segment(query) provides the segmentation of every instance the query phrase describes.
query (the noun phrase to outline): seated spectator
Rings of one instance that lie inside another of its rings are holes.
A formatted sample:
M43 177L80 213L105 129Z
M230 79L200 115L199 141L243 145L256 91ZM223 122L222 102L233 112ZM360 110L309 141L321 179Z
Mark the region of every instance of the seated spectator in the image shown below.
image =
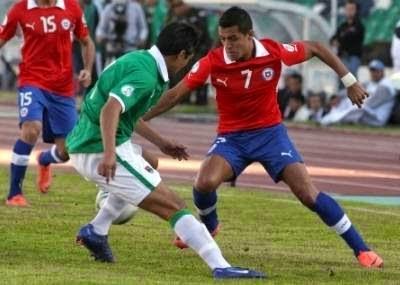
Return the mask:
M291 95L288 100L288 103L283 114L285 120L291 120L295 121L295 117L297 121L302 121L301 117L303 117L299 114L303 114L306 107L304 104L305 103L305 99L303 95L302 94L298 95ZM296 117L297 114L297 119Z
M318 93L309 92L309 93L306 99L307 104L302 104L299 108L296 103L301 104L301 99L297 100L291 100L294 98L289 98L289 105L296 106L291 108L297 108L294 114L293 119L294 122L304 122L308 121L319 122L326 113L324 106L324 100L325 96L324 92Z
M326 110L324 106L325 98L325 93L321 92L322 93L316 93L310 92L307 98L308 117L307 119L314 122L320 122L322 118L326 113Z
M395 101L396 92L390 80L384 77L384 65L380 60L374 59L369 64L369 68L371 80L364 84L369 96L365 101L362 108L358 109L356 106L352 106L350 100L343 98L336 107L333 107L329 113L321 119L321 124L326 125L337 123L357 123L372 126L383 126L387 123L392 111Z
M302 92L303 85L303 79L301 74L295 71L291 70L288 70L284 77L285 78L284 83L284 88L280 89L278 92L278 102L281 113L283 118L286 118L285 113L289 103L289 99L292 97L298 97L298 98L302 97L303 99L303 104L304 102L304 96Z

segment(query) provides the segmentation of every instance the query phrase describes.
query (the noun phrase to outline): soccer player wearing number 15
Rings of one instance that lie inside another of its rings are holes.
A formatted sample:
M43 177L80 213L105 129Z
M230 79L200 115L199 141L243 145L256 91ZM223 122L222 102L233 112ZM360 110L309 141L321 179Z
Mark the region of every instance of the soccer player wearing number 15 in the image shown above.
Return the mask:
M253 36L251 17L244 9L233 7L223 13L219 21L219 34L222 46L213 50L194 65L190 73L179 83L165 94L154 108L144 116L145 120L166 111L192 90L203 85L208 79L216 89L216 95L219 118L218 135L200 169L193 188L193 198L201 219L214 237L220 228L217 213L217 199L216 190L221 183L237 177L252 162L260 162L275 182L284 181L299 200L307 207L318 214L322 221L337 232L346 242L353 251L360 264L365 267L381 267L384 261L374 252L370 250L337 202L328 195L318 191L312 182L300 155L291 141L281 120L276 91L282 64L291 65L303 62L315 56L322 60L338 74L347 88L349 98L353 103L360 107L367 95L365 91L353 76L334 54L321 44L314 42L300 41L285 45L270 39L257 40ZM174 243L182 249L186 246L178 237Z
M79 75L79 79L86 88L91 83L91 73L94 56L94 46L88 34L88 30L81 10L77 0L21 0L12 6L6 15L0 27L0 48L15 35L18 27L22 30L24 41L21 51L22 55L18 86L18 104L19 110L20 136L14 145L11 166L10 189L6 204L12 206L24 206L28 204L22 193L22 185L31 152L41 132L44 142L54 143L53 147L38 156L38 189L43 193L47 192L51 183L50 163L63 163L68 160L68 155L65 149L65 137L72 130L77 118L74 95L72 63L72 41L75 36L80 41L84 66Z

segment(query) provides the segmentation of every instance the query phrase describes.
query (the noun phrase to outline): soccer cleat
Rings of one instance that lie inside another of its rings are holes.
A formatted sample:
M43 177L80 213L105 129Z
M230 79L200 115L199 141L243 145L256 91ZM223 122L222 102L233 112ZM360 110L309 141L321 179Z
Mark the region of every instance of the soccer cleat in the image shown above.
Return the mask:
M50 164L46 166L40 164L39 160L40 156L43 153L40 153L37 157L38 168L37 179L37 186L39 191L44 194L48 192L52 181L52 176L51 171Z
M20 207L25 207L29 206L29 204L26 199L22 194L18 194L6 200L6 204L7 206Z
M90 252L92 257L94 257L95 261L107 262L111 263L115 262L111 249L108 243L108 237L96 234L94 231L93 225L87 224L80 229L76 238L77 244L85 246Z
M384 260L373 251L362 251L357 257L358 260L361 266L368 268L379 268L383 267L384 262L382 261Z
M214 269L212 273L215 280L216 279L235 279L239 278L250 279L258 279L265 278L267 277L265 273L261 272L260 272L246 268L236 267L228 267L226 268L218 268Z
M177 247L180 249L185 249L190 247L185 243L177 236L176 236L173 241L172 243ZM212 237L214 238L219 232L221 227L219 223L217 226L211 234Z

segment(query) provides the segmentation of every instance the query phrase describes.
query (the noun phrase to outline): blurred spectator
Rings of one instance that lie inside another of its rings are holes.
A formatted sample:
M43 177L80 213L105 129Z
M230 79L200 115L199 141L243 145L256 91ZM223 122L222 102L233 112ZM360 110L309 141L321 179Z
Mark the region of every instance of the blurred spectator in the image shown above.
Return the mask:
M197 57L199 58L206 54L209 50L212 44L212 42L208 32L208 19L207 21L208 14L205 10L192 7L184 2L183 0L168 0L170 9L169 14L167 19L167 23L176 22L183 22L191 25L196 29L199 34L200 42L199 46L197 48Z
M363 42L364 38L364 33L365 29L359 18L358 13L358 3L353 0L347 0L345 6L345 12L346 20L342 24L338 26L337 31L331 39L331 44L338 49L338 55L349 70L357 77L358 69L361 63L362 49Z
M392 111L391 115L389 119L389 123L392 124L400 125L400 94L398 91L397 93L394 106L392 110Z
M127 52L141 48L145 46L148 34L148 29L143 9L140 4L135 1L129 0L112 0L111 3L107 4L102 12L99 24L96 31L96 36L97 42L104 45L105 48L106 64Z
M18 65L20 62L20 58L18 57L7 58L4 54L4 52L3 52L1 53L0 54L0 89L5 90L13 90L16 88L17 78L18 69Z
M303 95L301 94L297 94L295 95L291 95L288 100L288 103L283 114L284 114L284 119L286 120L301 121L305 121L307 120L307 116L304 120L303 117L305 117L306 107L304 104L305 103L305 99Z
M291 119L295 122L304 122L308 121L319 122L325 114L324 101L325 93L317 93L309 92L309 93L306 99L307 104L304 104L304 96L292 96L289 100L289 104L290 110L287 114L287 119Z
M370 96L365 101L361 109L351 105L350 100L343 98L338 105L331 110L321 121L321 124L326 125L337 123L357 123L372 126L384 126L388 121L395 103L396 92L390 80L384 77L384 64L379 60L375 59L370 62L369 65L370 76L371 80L365 83L365 87Z
M199 35L199 44L196 50L196 52L192 59L187 66L188 67L182 69L176 76L171 79L171 87L173 86L182 79L184 75L188 72L194 63L208 52L212 45L212 41L208 31L208 15L205 10L194 8L189 5L182 0L168 0L170 9L167 21L167 23L176 22L183 22L191 25L196 28ZM208 86L206 85L193 92L195 96L195 105L207 105L208 101L208 93L207 95ZM192 98L188 97L185 102L190 103Z
M391 54L393 65L394 71L399 72L400 72L400 20L399 20L396 25L394 33L392 38L391 49Z
M316 93L310 92L307 97L308 120L315 122L320 122L322 118L326 113L325 104L325 93L321 92L322 93Z
M298 98L302 97L304 102L304 96L302 92L303 86L303 79L301 74L296 71L291 70L287 70L284 76L284 87L278 91L278 102L279 106L282 116L282 118L285 118L285 115L286 109L289 103L289 99L292 97L298 97Z
M327 110L326 114L330 112L333 108L335 108L339 105L342 98L346 97L346 89L341 89L343 90L339 91L339 94L334 94L330 96L326 107Z
M331 16L331 6L332 0L318 0L316 4L314 5L313 10L318 13L326 19L329 20ZM358 13L361 19L367 18L369 14L374 5L374 0L363 0L358 2L359 6ZM338 6L341 7L346 4L346 0L339 0L338 2ZM340 13L342 9L339 9L339 13Z
M157 37L165 23L168 11L168 6L167 8L166 0L142 0L142 3L145 14L146 20L148 25L149 35L147 40L146 47L149 48L156 42Z

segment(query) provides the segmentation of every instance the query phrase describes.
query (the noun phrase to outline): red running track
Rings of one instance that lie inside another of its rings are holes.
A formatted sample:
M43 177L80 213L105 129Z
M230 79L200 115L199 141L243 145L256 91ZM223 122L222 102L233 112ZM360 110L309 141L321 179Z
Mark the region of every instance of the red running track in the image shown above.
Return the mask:
M339 194L356 195L400 196L400 136L365 134L357 134L334 130L314 128L290 127L289 134L302 154L314 182L320 190ZM166 180L193 181L200 162L204 156L215 136L215 124L211 123L182 122L175 119L161 118L153 120L152 126L162 134L186 145L191 155L191 163L173 163L155 147L138 136L133 139L148 150L160 155L161 161L161 174ZM287 187L282 183L275 184L268 176L260 166L256 165L248 168L245 173L240 176L237 182L237 187L246 186L267 189L288 191ZM17 119L12 115L0 118L0 147L3 164L7 162L8 151L11 149L18 135ZM36 149L42 149L47 146L40 142Z

